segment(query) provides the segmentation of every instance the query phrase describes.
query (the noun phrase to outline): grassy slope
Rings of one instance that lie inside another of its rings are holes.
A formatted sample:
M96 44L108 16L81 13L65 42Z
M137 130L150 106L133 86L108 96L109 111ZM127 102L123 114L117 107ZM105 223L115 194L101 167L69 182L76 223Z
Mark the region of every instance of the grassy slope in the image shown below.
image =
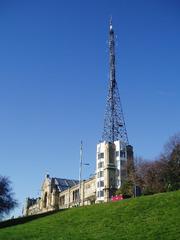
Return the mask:
M126 239L130 240L133 239L146 239L161 240L171 239L176 240L180 239L180 191L131 199L113 203L103 204L79 208L75 208L64 211L20 225L2 229L0 229L0 240L12 240L14 239L19 240L23 239L38 240L57 240L62 239L66 240L73 239L71 240L90 239L88 240L99 239L107 240Z

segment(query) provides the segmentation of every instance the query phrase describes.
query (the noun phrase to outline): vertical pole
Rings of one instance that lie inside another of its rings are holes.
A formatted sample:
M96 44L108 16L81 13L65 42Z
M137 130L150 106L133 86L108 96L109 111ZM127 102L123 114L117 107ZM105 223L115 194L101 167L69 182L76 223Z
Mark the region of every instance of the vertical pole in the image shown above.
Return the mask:
M80 159L79 174L79 206L81 203L81 188L82 174L82 168L83 154L83 143L81 139L80 150Z

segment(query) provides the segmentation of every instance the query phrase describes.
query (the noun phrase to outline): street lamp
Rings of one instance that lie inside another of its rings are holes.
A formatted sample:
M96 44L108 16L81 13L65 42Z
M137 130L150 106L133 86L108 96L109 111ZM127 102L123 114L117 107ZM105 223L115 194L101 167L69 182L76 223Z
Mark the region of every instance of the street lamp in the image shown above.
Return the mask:
M80 150L80 159L79 174L79 205L80 207L81 199L81 189L82 175L82 167L84 166L88 166L91 164L87 163L83 163L83 143L81 139Z

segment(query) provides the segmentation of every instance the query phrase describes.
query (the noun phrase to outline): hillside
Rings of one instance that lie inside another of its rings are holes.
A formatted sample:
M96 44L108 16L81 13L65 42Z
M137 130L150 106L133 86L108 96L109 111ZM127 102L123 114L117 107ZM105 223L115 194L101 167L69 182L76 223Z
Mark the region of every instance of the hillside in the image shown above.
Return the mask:
M51 215L37 219L27 223L18 225L11 227L0 229L0 240L20 240L24 239L29 240L77 240L81 239L86 240L100 239L107 240L111 240L121 239L125 240L138 239L155 239L159 240L174 239L172 240L180 239L180 191L165 193L125 200L118 202L70 209L65 211L61 211Z

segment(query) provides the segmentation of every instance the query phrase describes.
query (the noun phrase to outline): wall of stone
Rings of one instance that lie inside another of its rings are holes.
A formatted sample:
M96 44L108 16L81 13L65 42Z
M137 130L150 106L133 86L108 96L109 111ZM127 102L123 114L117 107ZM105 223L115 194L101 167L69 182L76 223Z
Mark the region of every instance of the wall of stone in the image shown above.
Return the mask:
M50 178L46 178L43 183L41 196L38 200L28 199L24 211L24 215L32 215L49 211L67 208L80 206L94 204L96 199L96 181L95 177L81 182L81 190L80 199L79 196L79 184L67 189L67 190L60 192L57 191L52 184L51 180Z

